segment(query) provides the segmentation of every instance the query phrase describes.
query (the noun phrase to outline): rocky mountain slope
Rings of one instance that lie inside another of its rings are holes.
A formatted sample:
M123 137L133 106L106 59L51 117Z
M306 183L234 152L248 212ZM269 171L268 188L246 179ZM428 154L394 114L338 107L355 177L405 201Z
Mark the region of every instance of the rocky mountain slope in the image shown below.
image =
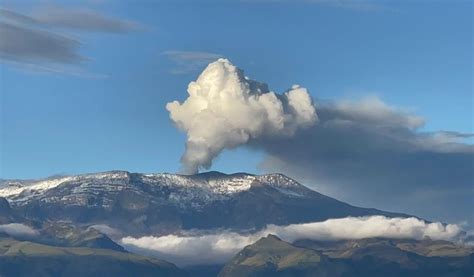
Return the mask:
M95 226L88 227L80 226L70 222L44 220L46 221L40 221L36 219L30 220L23 217L16 210L11 208L8 202L5 198L0 197L0 235L10 236L16 239L32 241L32 242L45 244L53 246L74 247L84 247L108 249L118 251L125 252L124 248L116 243L103 233Z
M332 258L342 258L353 257L358 254L361 250L374 249L395 249L406 253L410 252L421 256L430 257L462 257L471 255L474 251L474 246L456 244L452 242L440 240L433 240L429 238L426 238L422 240L408 239L371 238L355 240L324 241L304 240L298 240L292 243L295 246L308 248L316 250Z
M292 245L274 236L270 235L245 248L226 264L219 274L220 277L243 276L351 276L355 277L370 276L427 276L472 276L474 272L474 249L465 246L455 245L449 242L425 240L425 241L381 239L377 238L355 241L322 242L306 241L300 241Z
M217 172L211 172L194 175L158 174L141 174L122 171L111 171L102 173L56 177L40 180L1 180L0 185L0 196L8 199L14 209L24 217L41 221L50 220L63 220L85 225L103 224L119 229L126 234L140 235L145 234L164 234L183 229L201 229L224 228L239 230L244 229L259 229L268 224L282 225L315 221L350 216L383 215L391 217L405 215L352 206L316 192L281 174L255 175L240 173L229 175Z
M241 251L230 261L226 265L219 274L220 277L237 276L336 276L343 264L337 265L325 256L313 250L309 249L295 247L273 235L270 235L259 240L255 243L246 247Z
M99 276L186 276L187 274L172 264L161 260L148 258L132 254L105 249L99 249L83 247L56 247L25 241L20 241L6 237L0 237L0 276L7 276Z

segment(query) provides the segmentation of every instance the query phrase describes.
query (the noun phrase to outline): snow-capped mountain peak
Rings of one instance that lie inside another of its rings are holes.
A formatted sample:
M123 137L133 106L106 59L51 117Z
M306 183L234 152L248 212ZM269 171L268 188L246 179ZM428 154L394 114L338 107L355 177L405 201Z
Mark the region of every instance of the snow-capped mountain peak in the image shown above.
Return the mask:
M144 174L121 171L106 172L80 175L55 177L39 180L0 180L0 197L5 197L13 208L26 217L76 222L89 225L106 224L114 228L118 227L126 233L133 234L167 233L182 229L237 228L243 229L261 228L267 224L285 224L307 222L337 217L370 215L377 214L389 216L393 214L371 209L357 208L318 193L281 174L254 175L245 173L227 174L216 172L209 172L193 175L184 175L164 173Z
M4 197L14 202L20 203L35 199L49 202L48 195L57 190L62 191L61 199L66 200L88 194L97 194L105 192L109 193L130 190L137 192L144 193L138 186L144 184L150 187L150 191L155 192L163 189L169 191L169 198L178 201L188 201L192 199L197 202L223 199L233 194L249 190L253 186L271 186L286 194L294 196L301 196L301 191L304 187L293 180L281 174L255 175L244 173L226 174L214 171L191 175L183 175L166 173L148 174L131 173L126 171L110 171L106 172L67 176L54 177L38 180L4 180L0 188L0 197Z

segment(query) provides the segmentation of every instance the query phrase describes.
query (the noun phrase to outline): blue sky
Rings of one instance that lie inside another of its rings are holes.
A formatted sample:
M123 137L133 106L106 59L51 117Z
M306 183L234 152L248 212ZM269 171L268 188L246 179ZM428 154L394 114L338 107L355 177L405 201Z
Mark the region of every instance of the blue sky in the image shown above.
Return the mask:
M145 1L49 2L4 1L3 8L27 15L52 7L89 9L103 15L137 23L135 31L114 33L56 28L54 32L72 37L81 42L77 52L86 59L78 64L26 66L20 62L5 61L0 65L1 121L1 159L0 178L35 178L58 174L80 173L120 169L138 172L177 172L180 167L179 160L184 148L185 135L174 128L164 107L167 102L186 99L187 84L196 78L204 66L203 61L190 59L174 60L169 53L184 52L201 52L218 54L228 58L254 79L264 81L276 92L284 91L294 84L306 86L316 100L356 99L369 95L376 95L391 105L408 109L427 120L425 130L444 130L473 133L472 54L472 1L432 1L375 2L370 4L370 8L351 5L335 5L314 1L251 1L218 3ZM263 153L242 149L224 152L211 169L227 172L241 171L256 172Z

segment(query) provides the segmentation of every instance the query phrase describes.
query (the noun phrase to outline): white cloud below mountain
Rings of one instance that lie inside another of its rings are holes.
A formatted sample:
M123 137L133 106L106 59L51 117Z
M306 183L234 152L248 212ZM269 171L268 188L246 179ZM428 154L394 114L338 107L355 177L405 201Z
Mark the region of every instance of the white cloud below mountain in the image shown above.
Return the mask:
M368 217L350 217L335 219L331 219L321 222L315 222L303 224L293 224L286 226L269 225L266 229L255 233L243 234L227 231L222 231L211 233L191 233L176 235L175 234L157 237L153 236L146 236L137 238L131 237L125 237L119 242L130 251L159 257L181 265L222 263L226 261L246 246L269 234L274 234L286 241L292 242L299 239L329 240L350 239L359 239L375 237L421 239L428 236L433 239L452 240L457 240L463 232L459 226L450 224L444 225L438 222L429 223L413 217L407 218L389 218L382 216L372 216Z
M39 234L38 231L26 225L19 223L10 223L8 224L4 224L0 225L0 232L6 233L6 234L11 236L30 237L35 236Z

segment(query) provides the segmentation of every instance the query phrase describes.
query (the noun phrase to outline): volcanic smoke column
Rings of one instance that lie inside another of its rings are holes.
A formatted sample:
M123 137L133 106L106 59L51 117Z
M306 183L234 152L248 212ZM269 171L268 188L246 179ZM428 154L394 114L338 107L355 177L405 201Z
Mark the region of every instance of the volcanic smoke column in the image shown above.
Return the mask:
M277 94L268 90L267 85L250 79L244 75L243 71L236 67L228 59L220 59L208 65L195 82L191 82L188 86L189 97L182 103L175 101L167 104L166 108L170 113L170 117L177 127L187 133L186 151L181 158L184 173L191 174L196 173L201 169L210 167L214 158L218 156L221 151L234 148L262 138L268 139L274 137L293 136L298 129L311 126L317 122L318 118L311 97L306 89L296 85L283 94Z

